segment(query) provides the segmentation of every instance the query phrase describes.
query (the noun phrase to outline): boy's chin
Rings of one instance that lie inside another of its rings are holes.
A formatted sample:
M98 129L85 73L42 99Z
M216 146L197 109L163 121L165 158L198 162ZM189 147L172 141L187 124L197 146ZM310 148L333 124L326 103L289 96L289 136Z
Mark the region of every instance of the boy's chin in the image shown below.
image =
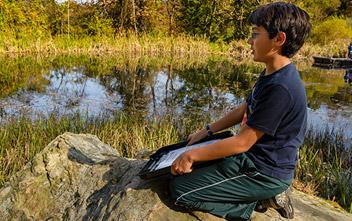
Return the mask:
M264 62L264 61L263 57L259 57L255 55L253 55L253 61L256 62Z
M261 60L254 56L253 57L253 61L257 62L261 62Z
M258 56L256 56L253 52L252 57L253 61L258 62L259 61Z

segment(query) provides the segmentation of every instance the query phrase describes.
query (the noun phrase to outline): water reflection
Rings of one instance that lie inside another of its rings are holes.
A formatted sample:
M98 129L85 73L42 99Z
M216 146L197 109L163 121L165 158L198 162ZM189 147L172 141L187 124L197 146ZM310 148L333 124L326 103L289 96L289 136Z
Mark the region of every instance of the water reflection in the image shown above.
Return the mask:
M75 70L77 71L67 73L58 71L51 71L48 76L45 76L50 83L46 87L45 91L34 91L24 90L20 91L15 94L0 101L0 105L2 110L3 121L5 115L16 115L23 114L32 116L33 118L37 116L47 116L51 113L55 112L61 115L73 113L79 111L83 113L87 113L91 116L97 115L102 112L111 111L121 107L121 105L119 105L120 97L118 93L111 93L100 83L98 79L88 77L80 72L83 70Z
M74 57L48 59L40 63L36 61L28 65L28 59L19 59L5 67L3 75L21 75L22 79L13 76L8 79L15 79L15 83L1 82L3 88L8 87L8 95L0 100L0 115L3 122L10 116L16 116L22 113L34 117L39 115L46 116L53 112L62 115L79 111L90 116L121 110L131 115L146 117L152 117L156 115L167 116L194 116L194 119L218 118L234 106L244 100L262 67L257 65L245 63L237 63L224 58L210 58L199 63L188 61L184 63L177 63L173 60L159 63L159 60L147 61L137 58L133 63L130 59L124 60L120 58ZM346 134L352 137L352 115L351 111L352 97L352 88L342 80L346 73L342 70L325 70L309 67L300 67L301 75L306 87L309 107L309 123L315 127L325 129L326 126L344 128ZM23 67L28 67L27 75L23 75ZM22 64L16 66L16 61Z

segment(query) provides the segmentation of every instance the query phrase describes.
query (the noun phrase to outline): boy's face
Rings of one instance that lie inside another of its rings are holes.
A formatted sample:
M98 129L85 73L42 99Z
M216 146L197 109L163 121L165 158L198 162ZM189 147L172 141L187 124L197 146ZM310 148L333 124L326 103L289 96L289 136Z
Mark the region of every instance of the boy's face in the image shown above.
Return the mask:
M262 62L266 63L270 61L272 59L274 55L279 53L277 46L277 44L275 44L275 38L271 39L269 38L269 34L265 28L261 26L252 25L252 31L251 35L248 40L248 42L251 46L254 61Z

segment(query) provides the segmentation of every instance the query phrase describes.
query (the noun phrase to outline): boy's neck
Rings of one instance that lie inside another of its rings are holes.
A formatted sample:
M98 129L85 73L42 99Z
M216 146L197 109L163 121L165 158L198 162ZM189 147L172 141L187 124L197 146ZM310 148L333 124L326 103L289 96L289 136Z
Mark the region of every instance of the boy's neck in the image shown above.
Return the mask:
M265 75L269 75L275 72L285 66L291 63L291 60L287 57L279 55L273 57L271 57L273 58L266 62L265 63L266 67L265 71Z

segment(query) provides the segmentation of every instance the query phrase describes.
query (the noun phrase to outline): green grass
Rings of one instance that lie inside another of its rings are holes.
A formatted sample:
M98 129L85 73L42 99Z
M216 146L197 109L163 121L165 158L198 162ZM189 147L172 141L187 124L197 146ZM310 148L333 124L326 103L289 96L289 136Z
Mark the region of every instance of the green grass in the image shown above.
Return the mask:
M299 155L299 163L297 167L295 179L301 182L305 188L309 188L311 192L315 192L320 196L337 202L352 214L352 169L351 171L352 150L345 148L341 131L331 130L327 129L323 131L316 132L311 128L306 135L304 145L300 148Z
M168 118L145 120L137 116L128 116L120 112L115 112L113 116L102 115L98 117L90 118L83 116L79 113L72 115L60 117L54 114L47 119L41 118L33 120L23 116L18 119L14 118L0 128L0 187L14 174L18 171L27 163L52 140L59 135L65 132L82 133L88 133L96 135L104 142L115 148L125 157L133 158L140 150L145 149L154 150L162 146L180 141L181 137L181 133L186 134L195 129L195 125L192 125L190 120L186 119L182 120L176 120Z
M88 133L96 135L104 142L117 149L123 156L131 158L135 157L139 151L144 149L153 150L165 145L178 142L186 137L186 135L200 127L210 120L206 117L191 117L186 118L176 117L165 117L146 120L137 116L130 116L117 111L112 115L102 115L98 117L90 118L78 114L60 117L52 115L47 119L40 118L34 121L26 117L10 120L0 128L0 188L14 174L26 164L52 140L59 135L67 131L75 133ZM337 202L348 211L352 212L351 208L352 192L350 161L352 154L351 150L345 150L341 132L332 130L317 132L311 128L307 133L304 145L299 150L299 163L296 170L295 179L303 186L303 190L310 188L318 195Z

